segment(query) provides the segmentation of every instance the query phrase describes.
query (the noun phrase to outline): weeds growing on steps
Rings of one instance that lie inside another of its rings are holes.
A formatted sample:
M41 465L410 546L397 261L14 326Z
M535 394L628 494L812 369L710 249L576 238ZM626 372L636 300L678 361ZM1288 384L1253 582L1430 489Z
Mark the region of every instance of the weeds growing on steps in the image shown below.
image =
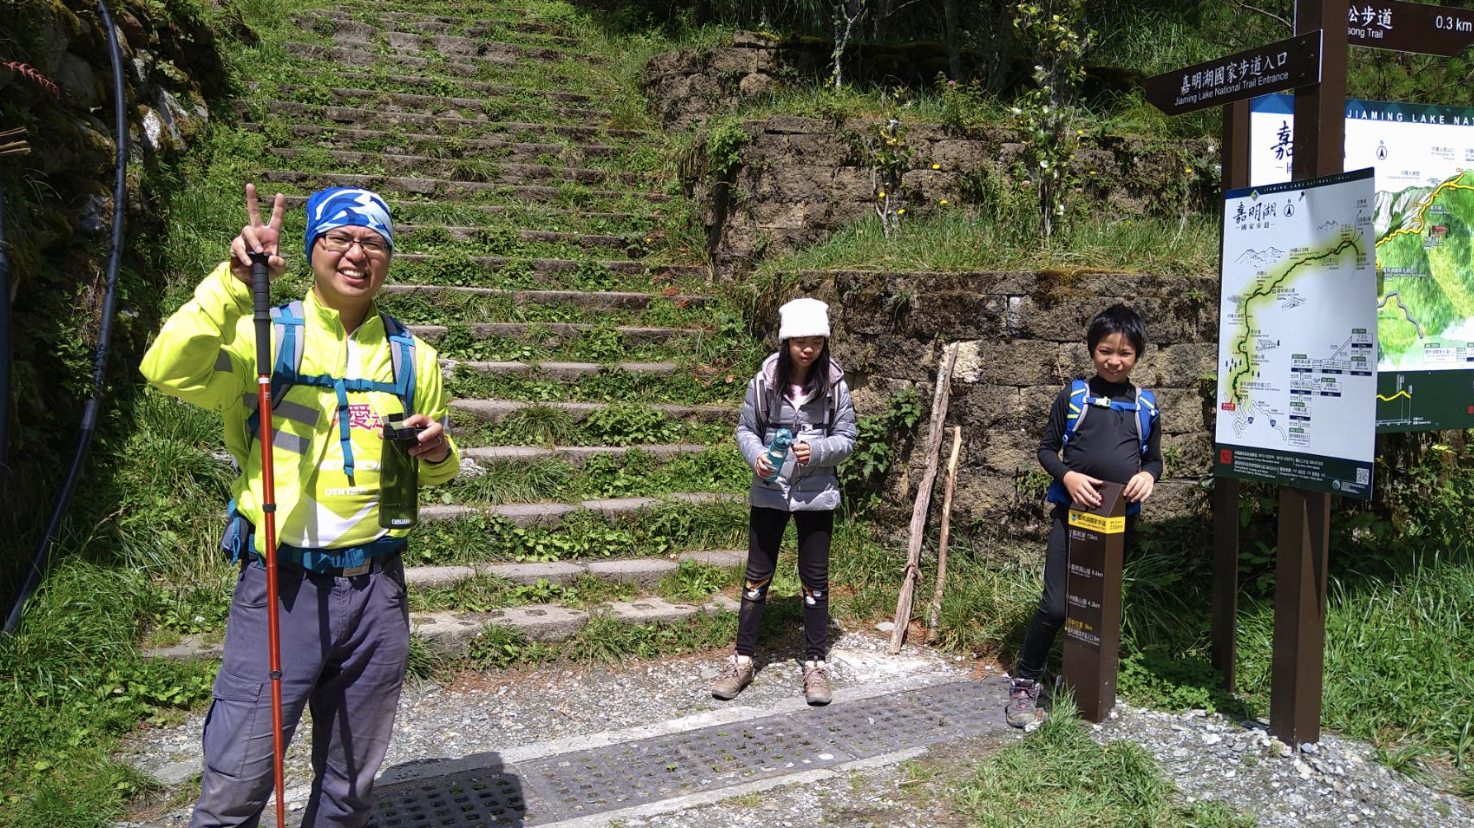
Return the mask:
M575 502L618 497L654 497L682 491L745 493L752 474L733 445L718 445L701 452L686 453L663 459L635 447L624 454L596 454L585 459L581 467L553 458L494 461L485 465L483 473L440 487L441 502L473 505L551 501Z

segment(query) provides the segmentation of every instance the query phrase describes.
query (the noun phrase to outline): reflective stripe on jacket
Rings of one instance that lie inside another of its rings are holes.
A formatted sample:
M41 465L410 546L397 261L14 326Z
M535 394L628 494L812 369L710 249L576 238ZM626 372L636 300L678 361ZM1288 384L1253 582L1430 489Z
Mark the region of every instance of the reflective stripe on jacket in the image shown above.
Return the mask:
M383 530L378 525L378 469L382 446L382 418L403 408L398 398L387 392L350 393L351 441L356 470L352 481L345 475L338 426L338 401L333 389L293 384L273 410L274 479L280 541L307 548L337 548L364 544L386 534L403 538L408 529ZM199 283L193 297L170 317L143 359L141 370L150 383L165 393L223 414L226 446L243 472L231 486L237 510L255 525L262 525L261 451L246 426L257 400L255 337L251 288L233 276L226 262ZM304 341L301 373L346 376L350 344L337 312L322 305L311 290L304 299ZM381 315L372 307L353 336L362 378L392 383L392 358ZM436 351L418 338L415 345L416 381L414 411L448 424L448 405ZM441 483L456 477L459 453L451 440L449 457L441 463L419 463L421 484ZM261 552L262 533L256 533L257 552Z
M799 465L794 454L790 451L775 482L766 482L754 473L748 499L752 506L790 511L824 511L839 508L840 492L835 469L854 449L856 435L854 410L842 368L831 359L829 376L820 393L796 408L777 383L777 356L776 352L765 360L763 367L749 383L736 431L738 446L749 467L755 468L758 457L765 452L780 428L789 428L795 443L807 442L812 450L809 464ZM757 396L760 383L771 397L767 405L767 423L760 426L757 411ZM826 435L831 405L835 406L832 430Z

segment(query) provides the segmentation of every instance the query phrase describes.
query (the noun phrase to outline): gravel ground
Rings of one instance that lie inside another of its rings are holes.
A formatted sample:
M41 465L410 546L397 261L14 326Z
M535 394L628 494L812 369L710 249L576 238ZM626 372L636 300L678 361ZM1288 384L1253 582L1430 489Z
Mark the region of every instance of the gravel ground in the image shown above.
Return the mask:
M1371 747L1327 733L1319 744L1296 751L1270 738L1262 726L1197 713L1171 714L1120 705L1112 719L1094 729L1097 741L1130 740L1147 749L1187 798L1223 800L1268 828L1368 825L1474 828L1474 811L1468 803L1397 774L1373 762ZM613 667L547 668L464 676L448 687L427 683L406 687L385 770L393 779L425 773L437 762L563 739L576 750L578 738L725 709L708 694L719 653ZM622 825L679 828L722 826L960 826L949 804L947 780L965 772L966 764L1023 736L1020 732L932 747L923 757L903 765L852 771L842 777L746 795L666 815L625 821ZM143 731L130 740L120 757L160 776L174 775L170 800L163 797L134 817L149 825L174 827L186 824L197 764L202 713L175 727ZM884 655L885 639L871 632L839 637L831 657L836 688L877 688L896 681L954 681L974 666L914 647L896 659ZM773 704L801 696L800 667L795 660L775 660L762 665L756 682L736 701L755 717L766 715ZM300 801L310 778L306 754L310 725L305 720L288 758L288 798ZM972 676L992 675L981 667Z
M1327 734L1309 750L1297 752L1269 737L1261 726L1249 726L1200 713L1168 714L1119 704L1116 716L1093 731L1097 742L1131 740L1148 750L1187 800L1220 800L1257 819L1263 828L1341 828L1356 825L1468 828L1474 825L1474 808L1455 797L1440 793L1373 763L1369 746ZM935 746L901 765L850 772L846 777L729 798L716 804L620 823L627 828L710 828L714 826L784 828L888 826L922 828L966 825L951 806L951 781L965 775L970 764L1024 736L1017 732Z
M718 672L721 652L656 661L640 661L624 667L543 668L464 675L446 688L431 682L406 685L400 701L394 739L383 767L393 776L425 764L560 739L633 727L712 711L725 703L712 699L708 687ZM844 634L835 639L830 658L835 689L873 685L903 679L950 681L965 677L972 665L913 646L896 659L884 655L887 639L873 633ZM144 730L129 738L117 757L161 779L178 799L195 789L204 714L201 710L177 726ZM736 702L760 717L773 702L802 697L801 666L797 660L768 660L760 653L758 677ZM310 717L304 717L288 752L286 774L289 801L303 796L310 781ZM155 804L135 817L163 827L187 824L188 809L175 808L163 814Z

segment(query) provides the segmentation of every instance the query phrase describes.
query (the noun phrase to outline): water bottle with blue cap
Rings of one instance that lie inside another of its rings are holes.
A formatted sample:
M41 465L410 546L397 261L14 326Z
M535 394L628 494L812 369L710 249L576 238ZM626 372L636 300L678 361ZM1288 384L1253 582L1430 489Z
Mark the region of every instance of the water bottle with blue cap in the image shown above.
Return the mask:
M771 475L761 478L766 482L773 482L777 480L787 454L793 443L792 433L786 428L780 428L767 450L766 456L772 471Z

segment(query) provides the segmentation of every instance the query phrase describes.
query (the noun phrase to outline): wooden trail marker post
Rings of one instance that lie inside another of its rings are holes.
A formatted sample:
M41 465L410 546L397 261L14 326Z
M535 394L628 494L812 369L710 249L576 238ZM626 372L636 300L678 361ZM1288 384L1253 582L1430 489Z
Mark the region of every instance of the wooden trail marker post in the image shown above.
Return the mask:
M1101 723L1115 706L1122 600L1122 578L1127 506L1123 484L1107 482L1099 489L1102 505L1092 508L1072 503L1067 515L1068 565L1062 675L1065 683L1073 689L1080 714L1090 722Z

